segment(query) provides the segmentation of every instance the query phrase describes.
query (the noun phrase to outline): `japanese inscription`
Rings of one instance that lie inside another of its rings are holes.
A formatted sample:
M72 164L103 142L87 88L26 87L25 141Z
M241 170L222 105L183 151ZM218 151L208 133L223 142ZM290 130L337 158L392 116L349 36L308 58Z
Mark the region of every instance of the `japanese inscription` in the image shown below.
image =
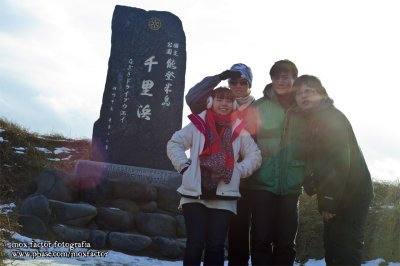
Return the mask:
M100 118L95 122L93 130L93 159L98 161L168 170L173 169L171 164L165 153L160 151L165 150L166 144L174 132L181 128L186 64L186 42L181 21L173 14L163 11L146 11L141 9L117 5L114 12L112 22L111 50Z

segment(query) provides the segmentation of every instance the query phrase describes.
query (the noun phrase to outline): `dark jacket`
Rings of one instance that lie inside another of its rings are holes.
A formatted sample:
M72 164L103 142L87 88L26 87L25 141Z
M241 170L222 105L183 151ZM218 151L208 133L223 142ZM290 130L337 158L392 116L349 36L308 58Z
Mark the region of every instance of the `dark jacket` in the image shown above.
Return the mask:
M312 195L313 191L317 193L318 205L320 212L325 211L336 213L343 209L361 204L369 204L373 196L373 191L370 173L350 123L344 114L335 108L331 99L326 99L319 106L305 112L304 116L307 122L308 150L306 154L306 162L308 174L305 181L305 188L308 193Z

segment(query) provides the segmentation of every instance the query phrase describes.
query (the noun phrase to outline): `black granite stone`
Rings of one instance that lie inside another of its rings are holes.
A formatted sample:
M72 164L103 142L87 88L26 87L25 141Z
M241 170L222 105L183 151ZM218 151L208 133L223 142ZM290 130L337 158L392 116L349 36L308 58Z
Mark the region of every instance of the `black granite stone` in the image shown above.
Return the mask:
M108 70L99 119L94 124L93 131L92 160L111 163L167 170L174 170L166 154L166 145L173 133L182 127L182 120L183 100L186 65L186 39L180 19L172 13L164 11L147 11L136 8L116 5L113 16L112 23L111 51L108 66Z

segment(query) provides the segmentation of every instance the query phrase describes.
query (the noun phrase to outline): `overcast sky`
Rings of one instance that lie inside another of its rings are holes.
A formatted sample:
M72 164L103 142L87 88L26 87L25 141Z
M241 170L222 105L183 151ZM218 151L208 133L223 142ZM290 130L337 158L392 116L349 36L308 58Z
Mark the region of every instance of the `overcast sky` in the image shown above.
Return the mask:
M396 0L309 1L297 0L268 1L252 0L243 1L231 0L150 0L134 1L100 0L0 0L0 116L21 125L29 130L43 134L58 133L70 138L91 138L93 123L99 116L106 77L111 45L111 19L116 4L151 10L169 11L178 16L182 21L187 43L186 91L205 76L217 74L239 61L251 66L254 75L252 93L258 99L265 85L270 81L269 70L274 62L281 59L289 59L296 63L300 74L313 74L320 78L339 109L343 111L351 122L374 178L392 180L400 178L400 129L397 106L400 94L399 77L400 48L399 31L400 19ZM183 123L187 124L188 109L185 105Z

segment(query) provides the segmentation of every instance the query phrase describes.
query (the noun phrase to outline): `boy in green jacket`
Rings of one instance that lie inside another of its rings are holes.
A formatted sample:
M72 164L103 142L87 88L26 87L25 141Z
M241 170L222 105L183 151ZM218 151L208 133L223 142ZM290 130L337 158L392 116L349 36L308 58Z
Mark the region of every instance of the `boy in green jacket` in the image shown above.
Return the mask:
M257 113L256 117L252 119L257 129L255 136L262 154L262 167L254 173L244 185L251 191L251 210L252 216L251 239L251 257L252 265L293 265L296 255L294 242L298 224L298 198L301 193L305 174L304 163L304 155L302 149L304 125L300 115L296 111L294 97L292 91L292 85L298 74L295 64L288 60L282 60L275 63L270 70L272 83L266 86L263 97L257 100L255 104Z

